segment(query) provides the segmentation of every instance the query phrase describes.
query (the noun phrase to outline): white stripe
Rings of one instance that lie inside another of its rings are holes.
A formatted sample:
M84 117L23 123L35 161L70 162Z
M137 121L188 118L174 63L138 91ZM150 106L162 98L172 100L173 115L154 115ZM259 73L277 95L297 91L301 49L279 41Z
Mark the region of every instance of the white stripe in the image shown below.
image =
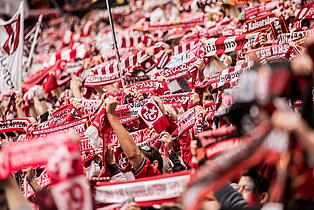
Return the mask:
M62 60L66 60L69 61L70 59L70 55L71 49L67 49L69 50L62 51L61 54L61 58Z

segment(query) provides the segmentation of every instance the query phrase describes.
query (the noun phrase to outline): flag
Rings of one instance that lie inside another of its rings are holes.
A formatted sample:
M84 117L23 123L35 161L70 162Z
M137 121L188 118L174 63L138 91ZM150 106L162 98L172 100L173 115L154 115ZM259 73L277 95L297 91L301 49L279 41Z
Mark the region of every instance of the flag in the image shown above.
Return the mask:
M141 118L145 123L148 127L154 127L157 133L161 133L168 125L169 127L169 122L168 122L166 117L165 117L157 104L153 98L147 101L147 102L138 112L138 113Z
M15 89L21 92L21 86L22 82L21 80L22 66L23 44L23 30L24 26L23 5L22 1L15 15L8 21L0 20L0 77L2 80L0 83L1 93L4 94L8 93L10 90Z

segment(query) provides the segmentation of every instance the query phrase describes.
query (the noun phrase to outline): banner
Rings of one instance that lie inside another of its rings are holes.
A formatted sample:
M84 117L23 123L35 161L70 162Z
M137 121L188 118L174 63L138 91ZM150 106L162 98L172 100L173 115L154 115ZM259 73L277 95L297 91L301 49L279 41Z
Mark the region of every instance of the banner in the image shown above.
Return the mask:
M21 83L22 85L22 69L23 47L23 32L24 26L23 5L22 1L15 15L8 21L0 20L0 77L2 80L0 84L1 93L4 94L8 93L10 90L15 89L21 92L22 90Z
M135 202L140 203L146 203L147 205L151 205L160 203L165 200L174 201L184 192L190 179L190 175L189 172L181 172L177 173L174 173L170 175L152 176L154 177L145 178L127 182L117 183L112 183L108 182L99 184L95 188L95 199L97 204L104 204L121 203L131 198L135 198Z

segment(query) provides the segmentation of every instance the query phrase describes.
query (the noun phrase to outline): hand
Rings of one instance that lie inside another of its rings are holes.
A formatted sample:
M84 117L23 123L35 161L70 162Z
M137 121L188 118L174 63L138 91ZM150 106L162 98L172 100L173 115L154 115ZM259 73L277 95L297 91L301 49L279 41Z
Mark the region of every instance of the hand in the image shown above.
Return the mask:
M133 202L129 204L127 208L127 210L141 210L141 209L138 205L137 203Z
M17 107L22 107L23 101L23 95L21 93L17 93L15 97L15 102Z
M265 33L261 33L259 37L259 41L258 41L261 46L263 46L266 42L266 34Z
M154 55L154 51L153 47L149 47L147 48L146 49L146 54L150 55L148 56L153 56Z
M26 172L25 176L28 182L30 182L34 180L35 178L35 173L33 168L30 168L25 171L22 172Z
M205 65L203 59L199 59L201 58L197 59L194 63L195 66L200 70L205 68Z
M287 111L277 111L273 113L271 117L271 122L274 127L290 132L294 131L297 129L298 125L301 125L301 116L295 112Z
M303 53L303 56L297 58L293 60L291 64L292 68L292 72L296 75L311 75L313 67L313 62L311 58L308 53Z
M135 92L130 94L135 98L139 100L143 100L144 98L143 94L139 92Z
M117 102L115 98L111 96L107 97L105 100L106 112L107 116L110 115L115 116L115 111L117 104Z
M30 117L29 119L30 121L32 126L35 127L39 125L39 124L35 118L34 117Z
M114 156L114 148L110 145L108 145L107 150L105 155L106 159L106 162L110 165L112 165L116 163Z
M198 94L197 93L193 93L190 97L190 101L194 102L193 103L193 105L198 104L200 102L200 98Z
M80 88L81 84L80 78L75 75L73 75L70 82L70 88L73 89Z
M198 155L196 154L197 144L197 140L193 140L190 142L190 146L191 154L194 156Z
M156 139L160 136L156 131L154 128L150 128L149 133L149 137L152 139Z
M168 151L172 149L173 148L172 146L172 142L173 140L171 135L167 132L163 132L160 134L162 142L164 143Z
M161 111L162 111L163 115L167 114L166 113L163 103L160 99L159 97L155 96L152 97L157 104Z
M205 116L206 112L207 111L203 108L205 107L199 106L197 106L196 109L197 114L202 114L200 115Z
M74 101L76 102L72 103L73 107L78 110L84 107L83 106L81 103Z

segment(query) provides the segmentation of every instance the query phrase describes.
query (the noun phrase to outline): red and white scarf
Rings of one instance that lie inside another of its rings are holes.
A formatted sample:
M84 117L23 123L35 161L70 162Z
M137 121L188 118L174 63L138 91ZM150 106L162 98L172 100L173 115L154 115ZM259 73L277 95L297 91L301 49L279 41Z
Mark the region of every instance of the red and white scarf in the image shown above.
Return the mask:
M279 1L273 1L265 3L263 2L253 6L248 7L243 9L244 15L244 20L246 20L259 15L262 15L274 9L279 6Z
M181 195L185 190L190 179L190 172L181 172L177 173L174 173L170 175L152 176L154 177L145 178L127 182L123 182L107 183L109 182L99 183L95 188L96 193L95 198L97 204L101 205L117 203L122 203L127 200L135 198L135 202L141 205L149 205L160 204L166 202L176 201Z
M279 35L277 40L277 44L288 44L292 42L300 42L304 43L304 41L301 41L307 38L309 34L311 34L314 30L312 29L308 30L302 31L296 31L289 33L284 33Z
M232 139L227 139L214 142L206 147L205 152L205 154L208 159L212 159L220 155L233 149L238 147L241 143L241 139L235 138L230 138Z
M206 41L206 45L205 48L206 52L206 56L210 56L219 55L231 52L249 47L249 46L255 42L258 37L258 33L252 33L254 34L249 34L240 36L222 37L216 38L212 38Z
M242 30L243 28L243 33L246 34L250 33L259 32L266 30L269 26L269 24L275 20L276 16L276 15L272 13L268 13L270 14L263 15L247 21L244 24Z
M169 91L169 89L167 84L165 81L161 82L157 80L148 80L150 81L145 81L134 83L130 85L125 86L125 88L129 88L132 92L149 93L161 95L163 95Z
M28 130L31 125L29 118L12 118L14 119L2 120L0 122L0 133L9 132L17 131L20 132L24 132L24 133Z
M178 66L171 68L167 69L163 69L158 72L158 74L167 78L170 80L172 80L186 76L190 74L190 72L194 71L198 68L194 65L194 62L198 59L196 58L193 59Z
M196 121L197 117L196 107L193 107L188 110L183 114L180 116L179 117L177 122L178 128L178 136L180 136L193 127Z
M111 73L104 75L95 75L87 76L85 80L84 86L89 87L95 87L112 84L117 82L121 81L120 77L120 73L118 72L113 72L115 73Z
M291 53L292 48L288 45L286 44L282 44L284 45L274 45L272 46L259 48L255 50L252 50L252 52L255 52L258 58L261 59L265 58L268 61L273 61L278 60L284 58L289 58Z
M83 136L84 133L88 124L90 123L88 118L87 117L76 120L75 120L69 123L66 123L62 125L54 127L40 128L40 127L33 129L29 129L28 131L31 139L36 139L45 137L51 135L70 133L68 132L73 131L77 134L81 136Z
M0 154L1 163L0 164L0 178L3 179L7 178L13 171L18 171L25 168L30 167L36 167L46 165L50 161L57 161L53 158L62 158L57 154L64 152L68 152L68 150L63 148L75 149L79 150L77 143L73 142L69 137L62 135L56 136L51 136L45 139L40 139L32 141L11 143L3 147ZM68 173L73 174L79 174L81 171L63 171L62 174L58 175L57 179L67 177ZM50 173L56 175L58 169L61 168L54 167L53 169L48 167L47 172L50 177ZM67 168L67 170L71 170L71 168ZM63 164L62 161L58 164Z
M296 10L295 14L295 18L296 20L309 19L313 19L314 17L314 7L313 9L314 2L312 2L312 3L301 8L297 10Z
M166 95L160 96L161 101L166 105L171 105L173 107L182 107L186 110L191 94L190 92L185 92L187 93L182 93Z

